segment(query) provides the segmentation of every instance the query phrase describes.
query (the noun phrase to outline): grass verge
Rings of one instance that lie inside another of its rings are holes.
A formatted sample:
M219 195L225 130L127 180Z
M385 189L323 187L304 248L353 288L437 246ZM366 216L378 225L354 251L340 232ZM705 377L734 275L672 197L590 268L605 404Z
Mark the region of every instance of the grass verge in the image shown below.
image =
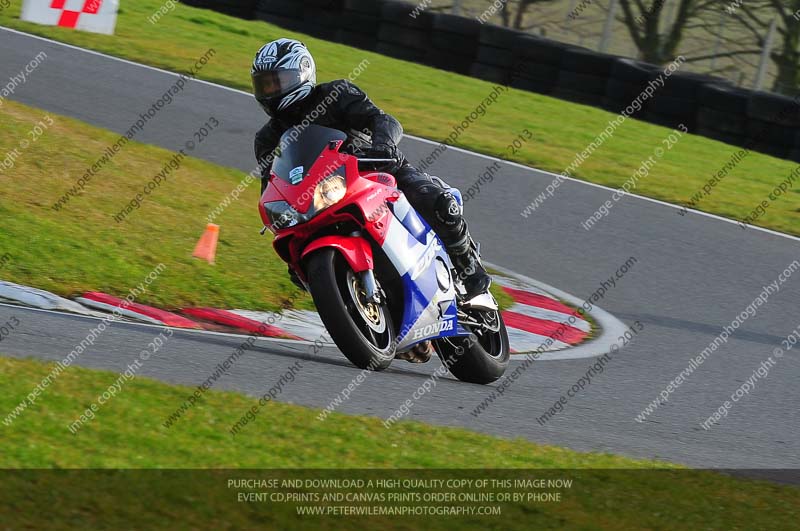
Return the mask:
M9 427L0 425L4 443L0 468L87 468L239 469L235 471L110 473L86 472L44 474L35 472L5 473L0 492L2 520L39 528L46 518L50 522L125 522L125 528L164 527L180 516L183 528L207 527L224 522L224 528L249 528L256 522L285 522L294 518L291 504L236 502L236 492L225 485L230 477L280 477L280 473L248 473L245 469L301 468L306 469L338 469L347 477L370 475L369 471L356 472L352 469L387 469L370 473L376 478L403 473L395 468L434 469L416 472L413 476L451 477L468 472L456 470L455 463L466 463L480 477L520 477L524 469L544 469L531 477L573 478L575 484L559 503L502 503L502 520L528 530L532 522L551 527L627 529L679 527L717 529L745 529L757 522L762 529L790 528L800 514L800 489L737 479L710 472L682 470L667 464L594 453L583 453L516 440L501 439L453 428L435 427L415 422L401 422L386 430L379 419L333 414L323 422L317 420L317 410L281 403L270 403L234 438L227 431L256 401L238 393L210 391L176 424L167 430L162 423L193 389L135 377L97 411L96 417L73 436L66 427L119 377L114 373L71 367L49 386L36 403ZM0 410L4 416L50 371L51 364L0 357ZM434 529L451 528L452 518L412 518ZM363 519L338 518L339 529L363 525ZM469 518L462 521L467 528L484 528L488 520ZM49 499L48 511L33 510L44 499ZM319 471L306 477L332 476ZM303 520L305 528L318 520Z
M216 266L191 258L192 251L205 226L203 219L245 176L240 172L188 157L149 195L145 195L141 207L119 223L113 218L143 189L143 185L174 157L171 151L129 141L74 201L83 202L55 213L50 208L118 137L118 135L71 119L13 102L6 102L0 110L0 146L16 146L24 139L32 139L28 132L48 115L53 123L19 155L6 175L13 176L13 184L0 188L1 249L11 257L0 272L3 279L34 286L66 296L97 290L124 296L162 262L167 268L137 301L163 307L206 305L227 308L275 309L297 289L289 282L285 267L271 248L269 237L259 237L261 225L255 206L257 190L249 189L217 219L221 227ZM307 297L297 299L301 305L308 305Z
M492 84L306 36L258 21L247 21L181 5L154 25L146 19L161 7L161 0L144 0L122 6L115 37L29 24L18 19L19 8L16 4L0 13L0 24L51 38L174 71L185 71L211 46L219 53L200 73L202 79L249 90L249 65L256 50L266 41L282 36L301 37L316 55L320 81L347 76L364 58L370 63L357 81L382 107L399 118L410 133L441 141L492 91ZM614 115L604 111L524 91L509 90L471 127L458 137L458 146L560 173L605 127ZM694 194L731 159L737 148L692 134L681 139L637 184L636 193L680 204L688 204ZM734 168L695 208L736 219L745 219L797 166L793 163L753 152ZM575 172L578 178L614 187L620 187L662 143L669 133L668 129L630 119ZM771 203L755 224L800 236L800 210L797 199L798 186ZM513 154L509 149L510 144L527 128L534 137Z

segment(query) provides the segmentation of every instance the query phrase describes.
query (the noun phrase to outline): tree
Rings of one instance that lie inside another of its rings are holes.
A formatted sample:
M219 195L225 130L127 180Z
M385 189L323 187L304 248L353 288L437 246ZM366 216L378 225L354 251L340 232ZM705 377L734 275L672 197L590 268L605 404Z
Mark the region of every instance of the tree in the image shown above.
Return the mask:
M556 0L518 0L516 13L513 17L513 26L511 23L511 0L500 0L502 4L499 10L503 26L507 27L511 26L515 29L520 30L524 30L523 23L524 17L529 7L535 4L553 2Z
M666 21L664 6L668 0L618 0L622 10L622 20L625 24L632 39L639 52L640 59L655 64L663 64L673 60L687 28L689 24L712 6L720 3L713 0L676 0L677 6L674 21ZM668 25L663 33L659 31L662 25Z
M514 19L513 28L516 29L521 29L524 15L530 5L539 2L546 1L548 0L520 0L516 15Z
M752 2L742 3L732 14L752 35L761 48L765 45L768 31L774 17L778 17L777 33L781 41L772 49L771 58L777 66L777 74L773 87L775 92L791 95L797 94L800 90L800 53L797 48L800 44L800 0L759 0Z

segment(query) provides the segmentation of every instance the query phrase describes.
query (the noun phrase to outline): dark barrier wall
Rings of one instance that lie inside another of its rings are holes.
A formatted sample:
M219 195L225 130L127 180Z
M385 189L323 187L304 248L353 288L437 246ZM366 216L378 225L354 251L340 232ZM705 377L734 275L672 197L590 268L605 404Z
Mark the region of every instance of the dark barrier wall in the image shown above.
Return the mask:
M405 60L416 62L474 77L617 112L627 108L662 73L662 67L609 55L496 26L480 24L477 20L426 11L417 12L414 4L389 0L185 0L184 4L211 9L242 18L264 20L289 29ZM668 78L632 116L638 119L670 127L683 123L691 132L800 163L800 101L770 93L750 91L734 87L725 79L679 71Z

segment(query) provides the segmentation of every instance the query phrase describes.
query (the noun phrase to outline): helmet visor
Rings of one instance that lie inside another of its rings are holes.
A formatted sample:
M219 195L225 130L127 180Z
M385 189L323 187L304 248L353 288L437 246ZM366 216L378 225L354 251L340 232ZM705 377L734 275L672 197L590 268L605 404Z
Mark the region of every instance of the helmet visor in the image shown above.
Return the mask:
M290 70L281 70L257 72L252 75L254 91L254 94L257 100L262 100L272 98L283 95L294 89L302 83L300 71L295 69Z

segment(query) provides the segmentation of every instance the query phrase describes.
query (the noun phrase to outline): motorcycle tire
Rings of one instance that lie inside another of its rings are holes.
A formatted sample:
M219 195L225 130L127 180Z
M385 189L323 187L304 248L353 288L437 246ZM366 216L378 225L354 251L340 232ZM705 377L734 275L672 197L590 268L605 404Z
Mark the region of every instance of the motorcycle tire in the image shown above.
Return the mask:
M498 331L490 334L482 340L474 333L466 337L443 338L434 341L434 347L442 362L457 379L466 382L480 384L489 384L500 378L505 372L508 366L510 357L510 348L507 330L501 316L498 314L500 327Z
M331 248L324 248L312 254L308 262L307 275L310 291L320 317L337 346L350 362L359 368L377 371L387 369L395 357L396 347L395 333L389 309L386 305L376 306L384 332L375 331L381 324L370 323L359 308L364 308L364 303L353 299L358 297L348 285L356 278L349 265L339 252Z

